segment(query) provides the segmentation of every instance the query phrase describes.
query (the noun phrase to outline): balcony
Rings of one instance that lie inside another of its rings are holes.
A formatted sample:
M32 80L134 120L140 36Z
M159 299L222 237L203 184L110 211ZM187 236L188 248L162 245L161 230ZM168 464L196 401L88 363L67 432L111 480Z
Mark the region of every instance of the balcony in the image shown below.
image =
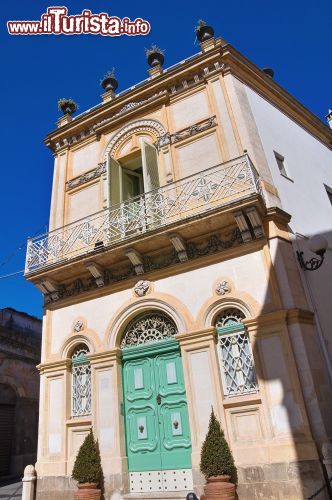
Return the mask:
M249 157L245 155L235 159L166 185L120 204L86 217L68 225L28 240L25 274L29 275L41 272L88 257L97 252L109 250L132 240L136 241L144 235L192 221L196 218L217 211L221 208L260 193L260 185L258 175Z

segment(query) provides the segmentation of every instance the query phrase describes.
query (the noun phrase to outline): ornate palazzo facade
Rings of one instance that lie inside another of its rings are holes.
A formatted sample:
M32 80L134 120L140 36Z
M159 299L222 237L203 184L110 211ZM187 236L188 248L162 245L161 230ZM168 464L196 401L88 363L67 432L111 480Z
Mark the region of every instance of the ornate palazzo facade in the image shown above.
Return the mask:
M200 451L206 432L212 405L221 422L238 467L238 498L308 498L325 485L322 446L329 442L332 430L331 410L326 403L332 393L317 337L314 314L307 303L289 233L291 214L285 213L259 133L248 95L249 89L327 149L331 143L331 132L277 84L221 38L202 42L200 53L164 72L158 67L145 82L115 96L104 94L102 103L72 119L67 115L59 120L58 128L45 139L55 156L54 177L49 232L28 242L26 277L42 290L45 298L41 375L37 499L69 499L75 487L70 477L76 453L92 425L100 446L107 498L134 498L139 493L161 498L171 491L184 498L189 490L201 494L204 481L199 471Z

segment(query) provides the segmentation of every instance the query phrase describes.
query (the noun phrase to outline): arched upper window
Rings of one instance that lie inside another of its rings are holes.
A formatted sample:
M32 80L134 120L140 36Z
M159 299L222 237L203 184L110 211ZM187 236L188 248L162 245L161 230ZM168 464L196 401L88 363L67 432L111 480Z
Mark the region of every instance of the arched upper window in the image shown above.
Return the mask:
M253 356L248 335L242 322L245 316L239 309L234 308L230 308L222 311L216 318L215 323L218 335L219 353L224 391L226 396L231 396L250 393L258 391L258 387L255 370Z
M132 203L134 199L138 205L141 201L139 197L143 194L158 189L160 185L157 149L149 142L145 136L135 136L131 140L135 146L130 147L129 151L125 151L123 156L115 158L110 156L108 164L109 171L108 173L110 181L110 202L111 206L115 206L123 202L128 202Z
M121 348L133 346L174 337L177 332L176 326L173 320L167 315L159 311L144 313L134 318L127 327L121 343Z
M89 352L88 347L84 344L79 344L74 350L71 356L72 366L72 417L91 415L91 368L89 360L86 356Z

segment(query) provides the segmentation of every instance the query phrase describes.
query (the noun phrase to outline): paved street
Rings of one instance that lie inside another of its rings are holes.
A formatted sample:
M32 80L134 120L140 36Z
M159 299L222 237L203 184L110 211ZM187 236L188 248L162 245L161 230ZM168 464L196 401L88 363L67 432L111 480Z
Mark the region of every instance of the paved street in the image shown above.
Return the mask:
M20 482L16 482L4 486L0 486L0 500L17 500L21 499L22 493L22 483Z

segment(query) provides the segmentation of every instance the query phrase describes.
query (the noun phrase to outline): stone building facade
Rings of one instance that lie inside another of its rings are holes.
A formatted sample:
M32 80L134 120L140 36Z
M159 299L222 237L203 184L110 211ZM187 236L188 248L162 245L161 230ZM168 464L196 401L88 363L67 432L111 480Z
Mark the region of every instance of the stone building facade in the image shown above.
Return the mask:
M25 313L9 308L0 309L0 481L9 476L21 476L25 466L36 461L37 450L39 390L39 375L36 366L40 361L42 321Z
M200 451L213 405L232 449L238 470L238 498L307 498L323 487L322 499L327 494L321 450L332 434L331 387L317 337L315 317L304 292L288 226L292 215L286 212L277 188L267 152L259 130L253 99L260 100L303 133L303 142L310 141L331 156L331 131L274 81L222 39L213 38L201 43L201 52L165 71L159 66L151 68L149 79L119 94L104 93L100 104L72 119L66 114L45 140L55 155L54 175L49 232L28 242L26 275L46 296L43 329L38 459L37 499L70 499L75 486L70 477L77 451L92 425L100 445L107 498L119 493L134 499L137 494L160 497L172 491L185 498L187 491L201 493L204 481L199 471Z

